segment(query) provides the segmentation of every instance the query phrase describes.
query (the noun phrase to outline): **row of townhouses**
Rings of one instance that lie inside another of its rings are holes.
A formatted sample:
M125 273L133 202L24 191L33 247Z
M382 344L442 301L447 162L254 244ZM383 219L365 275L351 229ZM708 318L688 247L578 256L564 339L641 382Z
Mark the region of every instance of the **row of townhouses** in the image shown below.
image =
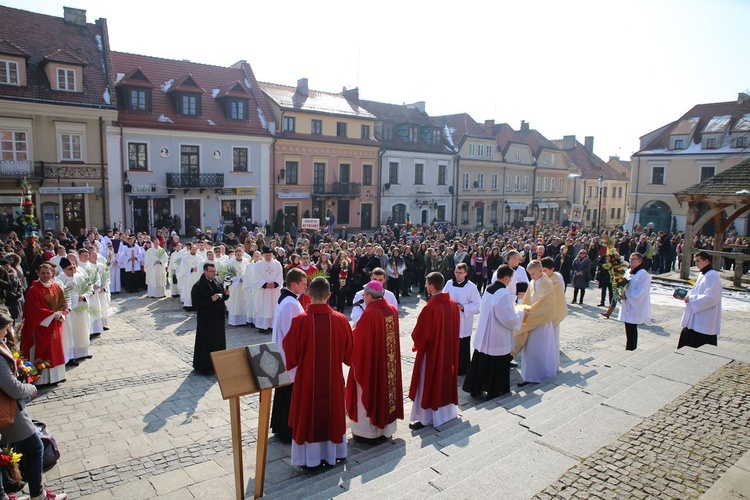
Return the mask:
M660 227L681 218L666 193L677 190L666 180L686 181L686 171L707 166L703 157L696 165L669 165L669 157L677 154L683 163L691 161L695 139L720 126L709 119L684 118L642 138L642 149L631 163L612 156L607 163L592 153L594 137L549 140L524 121L518 130L490 119L480 124L467 114L428 116L424 102L397 105L360 99L358 88L329 93L311 89L305 77L292 86L258 81L246 60L224 67L111 51L105 19L88 24L85 11L66 7L62 18L0 6L0 131L2 138L0 209L8 216L18 210L22 178L33 186L43 231L120 225L140 231L171 225L177 215L183 233L190 235L196 228L215 228L223 217L231 231L234 219L299 227L303 217L335 222L335 226L367 230L386 223L449 221L468 229L511 225L534 221L567 221L579 204L582 224L609 227L648 218ZM741 119L728 121L713 143L706 143L715 173L734 164L743 131L746 142L748 127ZM664 164L663 184L645 182L645 165L655 173ZM631 164L640 184L631 194ZM676 134L684 140L678 149L668 139ZM671 207L669 223L659 202Z

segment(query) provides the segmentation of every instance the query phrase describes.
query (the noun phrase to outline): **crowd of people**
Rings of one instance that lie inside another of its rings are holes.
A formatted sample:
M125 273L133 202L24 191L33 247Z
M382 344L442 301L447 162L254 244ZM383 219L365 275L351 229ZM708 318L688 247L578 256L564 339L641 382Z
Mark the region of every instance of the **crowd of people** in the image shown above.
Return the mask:
M110 294L145 291L147 297L180 299L184 310L198 314L193 367L200 374L213 374L210 352L226 348L225 325L255 328L280 345L293 385L275 390L272 429L279 439L292 444L292 464L311 468L346 457L346 416L357 440L372 442L391 437L403 415L399 315L400 299L417 292L427 299L411 336L416 357L409 393L413 402L410 427L438 426L456 417L458 377L463 376L462 388L474 397L494 398L509 392L514 356L521 355L521 385L546 382L557 376L560 360L560 326L567 313L566 288L573 284L573 303L582 306L591 281L596 280L602 291L599 306L621 303L618 318L626 324L626 349L637 348L637 325L650 321L649 299L650 275L678 268L684 244L681 236L640 229L608 231L618 252L630 266L626 292L613 297L601 234L575 225L553 225L467 232L449 224L416 225L389 224L371 233L348 234L344 227L336 238L331 231L297 231L270 235L260 227L242 227L240 233L198 234L187 238L165 228L147 234L115 229L82 229L76 237L66 231L21 241L11 232L1 247L0 286L11 323L23 319L20 347L24 357L51 361L40 384L55 384L65 380L65 370L90 356L89 341L107 329ZM687 296L680 345L696 346L716 342L722 288L707 254L697 254L701 279ZM746 252L748 240L729 235L735 248ZM711 238L696 235L695 247L712 248ZM350 366L348 380L343 379L342 363Z

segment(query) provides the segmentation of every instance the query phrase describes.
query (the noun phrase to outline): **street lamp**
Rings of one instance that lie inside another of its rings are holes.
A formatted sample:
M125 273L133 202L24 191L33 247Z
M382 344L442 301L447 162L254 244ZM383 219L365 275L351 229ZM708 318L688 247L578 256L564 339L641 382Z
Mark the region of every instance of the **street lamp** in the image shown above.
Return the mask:
M604 182L603 176L598 177L599 200L597 218L597 234L599 234L600 230L601 211L602 207L602 193Z

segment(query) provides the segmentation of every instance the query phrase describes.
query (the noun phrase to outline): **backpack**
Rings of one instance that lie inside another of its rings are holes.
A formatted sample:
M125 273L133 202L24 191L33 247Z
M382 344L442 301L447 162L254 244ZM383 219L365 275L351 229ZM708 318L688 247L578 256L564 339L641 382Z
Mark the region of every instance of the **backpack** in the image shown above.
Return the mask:
M54 437L47 429L46 424L37 420L32 420L42 441L44 449L43 450L43 468L45 472L56 464L60 457L60 452L56 441Z

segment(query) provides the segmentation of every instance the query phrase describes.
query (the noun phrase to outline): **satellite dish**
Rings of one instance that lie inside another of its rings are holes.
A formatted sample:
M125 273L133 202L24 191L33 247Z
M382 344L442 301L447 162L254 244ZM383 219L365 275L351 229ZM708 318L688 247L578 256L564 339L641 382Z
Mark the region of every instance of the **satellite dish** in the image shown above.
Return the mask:
M385 183L384 186L385 189L388 190L390 189L391 185L390 183Z
M473 187L476 188L478 188L479 184L478 181L474 181L473 183Z
M454 193L454 189L453 186L449 186L448 192L452 195Z

